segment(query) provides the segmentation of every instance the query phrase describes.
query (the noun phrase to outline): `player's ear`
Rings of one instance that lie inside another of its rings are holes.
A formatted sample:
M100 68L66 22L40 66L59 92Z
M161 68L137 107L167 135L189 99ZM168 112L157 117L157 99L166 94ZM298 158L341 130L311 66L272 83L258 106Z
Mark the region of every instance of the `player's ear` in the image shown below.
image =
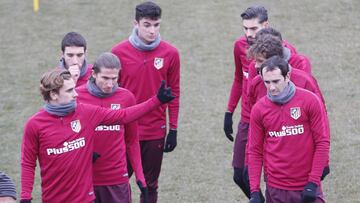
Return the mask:
M58 98L58 94L56 92L52 91L50 91L50 99L54 101L56 101Z
M264 28L270 27L269 26L269 21L265 21L262 23Z
M139 24L140 23L136 20L133 20L133 26L137 28L138 28Z
M290 81L290 73L289 71L285 77L285 81L288 82Z

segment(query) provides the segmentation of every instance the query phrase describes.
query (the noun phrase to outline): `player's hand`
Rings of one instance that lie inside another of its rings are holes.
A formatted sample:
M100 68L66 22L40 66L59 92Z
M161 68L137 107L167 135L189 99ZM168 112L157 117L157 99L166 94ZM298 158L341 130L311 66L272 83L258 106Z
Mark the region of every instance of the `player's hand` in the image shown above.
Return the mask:
M311 203L315 201L316 199L316 191L318 186L314 183L313 182L309 182L304 188L304 189L301 193L302 202L305 203Z
M80 76L80 67L77 65L73 65L71 66L70 66L68 70L70 73L72 77L72 78L74 81L76 83Z
M138 181L136 182L141 192L142 197L143 195L144 203L148 203L149 201L148 193L148 189L146 185L146 183L142 183L140 180L136 180Z
M249 203L262 203L260 196L260 192L252 192L251 195L251 199L250 197Z
M166 139L164 148L164 152L170 152L174 150L177 144L177 130L172 130L170 129Z
M234 140L232 135L233 131L232 124L233 124L232 117L233 113L229 112L225 112L224 121L224 131L227 138L232 142L234 141L232 140Z
M96 152L93 152L92 157L92 163L95 163L96 161L101 155Z
M322 182L329 173L330 173L330 169L329 166L326 166L323 170L322 177L321 175L321 180Z
M162 104L167 103L171 101L175 98L172 94L171 89L170 87L166 87L165 85L165 81L163 80L162 79L161 85L158 91L157 96L157 97Z

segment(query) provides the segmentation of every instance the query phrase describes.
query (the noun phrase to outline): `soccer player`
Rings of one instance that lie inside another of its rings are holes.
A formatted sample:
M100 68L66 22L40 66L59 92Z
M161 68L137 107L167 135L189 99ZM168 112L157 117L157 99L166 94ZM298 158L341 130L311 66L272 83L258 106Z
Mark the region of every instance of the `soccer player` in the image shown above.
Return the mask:
M241 97L242 97L241 104L241 116L236 137L235 140L233 154L233 160L232 165L234 169L234 174L233 178L235 183L239 186L246 196L250 199L250 191L243 180L245 152L249 123L250 112L246 111L245 106L247 106L247 83L249 67L251 61L247 56L247 51L250 45L254 42L256 33L260 30L268 26L268 17L267 10L262 6L253 6L246 9L241 15L245 35L240 37L234 44L234 52L233 50L235 65L235 69L234 78L227 107L227 111L225 112L224 123L224 131L227 138L231 141L233 141L233 135L232 137L233 130L232 126L233 122L232 119L233 113Z
M134 169L137 182L141 190L147 191L146 184L141 163L141 159L138 134L137 123L133 122L125 125L99 125L94 131L94 148L95 158L93 166L93 180L96 199L97 203L106 202L112 202L131 203L131 194L128 177L126 151L133 169ZM75 89L79 95L77 99L79 103L86 103L108 108L115 109L124 108L135 105L135 98L131 92L118 86L117 82L120 68L120 61L113 53L102 53L96 60L92 68L93 70L91 78L86 84Z
M303 63L292 63L297 60L290 60L291 57L298 57L297 53L291 55L290 50L282 45L281 38L277 37L272 34L261 34L265 31L270 29L266 28L258 32L255 43L251 46L248 52L249 57L253 58L255 62L249 67L255 70L256 74L259 73L262 63L267 59L273 56L278 56L282 58L290 64L291 70L288 72L291 73L291 79L293 83L297 86L311 91L317 95L322 101L325 104L322 94L315 78L307 72L303 71L306 67L301 66L300 64L308 64L307 62ZM266 89L263 83L262 79L260 75L256 75L256 77L252 78L249 82L248 94L249 100L250 110L257 100L266 95Z
M177 135L179 108L180 88L180 63L178 50L167 42L162 40L159 33L161 21L161 8L153 2L147 1L136 6L135 13L134 27L129 39L121 42L112 48L112 52L119 57L121 64L121 70L119 76L119 84L123 87L131 91L135 96L137 103L147 100L156 90L156 86L161 80L165 80L176 98L166 106L161 106L155 110L141 118L138 122L139 128L139 136L143 169L149 193L149 201L153 203L157 202L158 179L160 174L163 157L163 152L169 152L173 151L177 144ZM166 110L168 111L169 125L169 130L167 134ZM139 201L143 201L142 195ZM132 169L129 169L130 174Z
M25 125L21 151L21 202L31 202L31 196L34 180L36 161L38 158L40 166L42 189L42 202L92 202L95 198L92 175L92 157L94 141L94 129L101 124L106 126L127 124L132 122L149 112L157 108L160 104L169 102L174 98L171 94L170 88L165 88L164 81L158 91L157 95L142 103L131 107L115 110L87 104L76 103L77 92L75 90L75 84L68 70L54 69L43 75L40 81L40 90L45 102L45 106L29 119Z
M0 171L0 203L15 203L16 201L16 191L14 182L7 176L4 172Z
M289 71L289 76L294 84L295 86L303 88L312 92L320 99L325 108L325 102L323 96L316 80L313 76L308 73L301 70L302 68L296 63L297 68L292 68L291 63L295 60L291 61L289 59L289 51L286 51L287 48L282 46L281 38L277 37L272 34L261 34L270 28L265 28L258 32L257 34L255 43L251 46L248 52L249 56L256 61L255 65L258 73L262 64L265 60L273 56L278 56L282 58L289 63L290 70ZM249 100L248 107L250 111L257 101L266 95L267 91L262 79L261 75L258 75L249 82L248 94ZM328 166L324 168L322 179L329 173L329 168ZM245 171L244 176L245 180L244 181L248 182L247 171ZM328 127L328 121L327 124L327 131L326 133L330 134L330 130ZM327 119L327 115L325 118Z
M92 64L87 64L86 57L87 45L86 41L82 35L78 33L74 32L68 32L64 37L61 43L61 47L62 55L60 61L59 67L64 69L69 70L76 85L76 87L80 86L86 83L91 74L91 70Z
M283 203L292 202L296 203L325 202L321 187L320 178L329 158L330 139L326 131L326 113L320 99L313 93L304 89L296 87L290 80L288 63L279 56L273 56L265 61L261 67L261 74L265 85L267 89L267 95L259 100L252 109L250 119L248 158L251 195L250 203L256 203L260 202L260 197L259 190L262 165L266 165L267 180L266 185L266 202L271 203Z
M293 68L301 70L311 75L312 71L310 70L312 69L310 61L306 56L298 53L294 53L294 52L291 47L287 46L286 44L282 43L283 57ZM251 47L252 47L256 44L258 44L258 46L263 46L263 43L256 43L256 41L264 35L268 35L272 36L281 42L283 42L282 37L280 32L275 29L271 27L266 27L268 28L261 29L256 35L255 39L255 43L251 46L249 51L248 52L248 57L254 59L254 57L252 53L251 52ZM249 76L248 80L250 84L250 82L254 77L258 75L257 70L260 66L259 64L261 64L266 59L262 56L258 56L255 61L252 62L249 67ZM269 48L266 46L262 47L257 47L256 49L262 48L261 49L265 52L269 52Z

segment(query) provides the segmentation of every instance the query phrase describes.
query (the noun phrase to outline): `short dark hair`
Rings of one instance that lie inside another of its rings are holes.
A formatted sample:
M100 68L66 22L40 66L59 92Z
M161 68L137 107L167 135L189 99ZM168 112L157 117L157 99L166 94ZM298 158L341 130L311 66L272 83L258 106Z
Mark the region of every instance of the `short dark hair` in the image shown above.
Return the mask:
M96 60L92 68L94 72L95 73L99 73L101 68L116 69L120 69L120 62L117 56L109 52L104 52L106 53L102 53Z
M75 32L70 32L66 34L62 40L61 44L61 48L62 52L64 52L66 47L73 46L80 47L84 47L84 51L86 51L87 45L85 38L80 34Z
M277 30L271 27L265 27L267 28L263 28L256 33L255 39L261 36L262 35L269 34L280 39L282 42L282 37L281 33Z
M268 16L267 11L264 6L253 6L248 8L241 14L241 18L244 20L248 20L252 19L257 18L259 19L259 23L262 23L268 20Z
M282 42L276 37L269 34L259 35L258 37L255 41L253 45L249 48L248 52L248 56L251 58L255 58L256 56L261 55L265 58L267 59L271 57L276 55L281 57L283 58L284 56Z
M137 5L135 9L135 17L136 21L138 21L143 18L147 18L153 20L157 20L162 17L161 16L162 11L160 7L156 4L155 3L150 1L147 1Z
M283 77L285 78L289 72L289 66L287 62L282 58L278 56L272 56L263 63L260 68L261 69L260 74L263 75L263 69L266 68L266 71L272 71L276 69L277 68L279 68Z

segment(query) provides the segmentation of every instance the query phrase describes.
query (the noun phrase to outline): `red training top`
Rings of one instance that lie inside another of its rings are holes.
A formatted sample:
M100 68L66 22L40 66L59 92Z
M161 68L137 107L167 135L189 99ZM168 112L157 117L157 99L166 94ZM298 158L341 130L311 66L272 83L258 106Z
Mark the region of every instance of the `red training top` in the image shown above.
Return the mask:
M165 80L167 85L171 88L173 94L176 98L167 105L162 105L155 110L139 119L138 123L139 127L139 140L153 140L165 137L166 133L166 108L168 107L170 129L177 129L179 110L180 86L180 62L178 50L167 42L163 41L154 49L150 51L142 51L132 46L128 39L116 45L112 48L112 52L118 57L121 63L121 70L119 74L119 86L123 87L131 91L135 96L137 103L143 102L156 93L162 80Z
M27 121L22 142L21 159L21 199L31 199L31 194L33 187L35 173L36 161L38 158L40 166L42 189L42 202L90 202L94 200L95 196L93 191L92 168L92 158L94 139L94 129L101 124L106 125L126 124L132 122L160 105L159 101L155 96L144 103L124 109L116 110L116 111L106 108L99 107L87 104L77 104L75 111L63 117L50 114L43 109L34 115Z
M133 122L125 125L100 125L95 128L93 133L95 134L94 141L94 152L100 154L100 156L93 165L93 182L95 186L110 185L115 185L128 182L127 159L127 154L137 179L146 185L141 162L141 158L137 128L137 122ZM103 98L96 97L90 93L85 85L77 88L76 90L79 95L77 99L78 103L85 103L108 108L115 110L135 105L135 98L131 92L123 88L118 88L111 96Z

